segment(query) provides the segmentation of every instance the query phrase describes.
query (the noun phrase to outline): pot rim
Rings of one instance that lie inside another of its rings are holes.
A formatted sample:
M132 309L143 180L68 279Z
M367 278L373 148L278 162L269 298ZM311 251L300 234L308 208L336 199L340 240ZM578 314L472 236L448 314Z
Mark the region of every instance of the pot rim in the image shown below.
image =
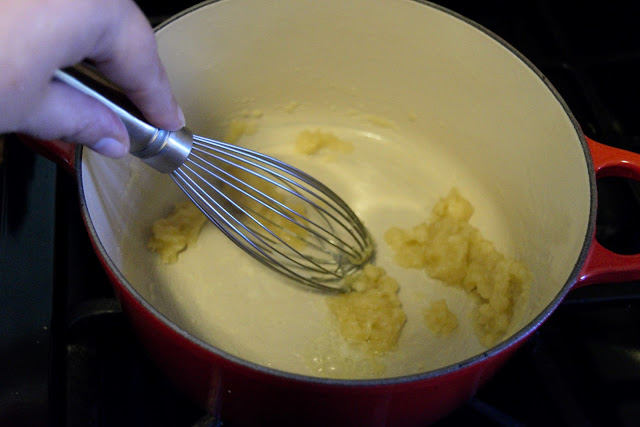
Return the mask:
M263 366L226 352L194 336L178 326L148 302L142 296L128 281L109 256L100 241L88 210L84 193L82 174L82 155L84 147L78 147L76 154L76 171L79 193L80 207L88 233L99 255L121 286L127 292L160 322L177 334L204 350L244 368L248 368L264 374L298 382L313 383L334 386L365 387L402 385L440 377L480 363L516 345L525 339L543 323L562 301L577 281L582 266L585 262L590 250L595 233L595 225L597 194L595 172L592 159L585 136L568 106L559 93L539 69L527 58L502 38L476 22L452 10L425 0L411 0L417 3L443 12L477 29L498 43L518 58L521 62L538 76L556 99L571 122L579 139L587 166L590 194L590 208L588 226L579 256L563 286L550 303L531 321L505 340L483 352L465 359L457 363L433 370L409 375L374 379L339 379L318 377L293 373ZM219 0L206 0L187 9L173 16L153 29L157 32L182 17L208 5L219 2Z

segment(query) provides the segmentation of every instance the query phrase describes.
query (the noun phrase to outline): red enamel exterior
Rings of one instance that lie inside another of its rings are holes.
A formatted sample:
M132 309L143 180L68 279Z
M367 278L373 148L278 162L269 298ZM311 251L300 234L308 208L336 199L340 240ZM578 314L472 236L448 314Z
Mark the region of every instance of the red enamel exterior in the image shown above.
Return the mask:
M380 380L377 385L370 382L346 384L332 384L310 378L300 379L257 370L216 355L170 328L147 310L141 302L124 288L113 273L107 270L119 296L122 306L143 343L156 363L180 389L207 410L236 425L268 426L277 425L336 426L420 426L434 422L450 413L474 395L479 388L488 381L520 345L521 341L499 352L489 355L480 361L431 378L386 385Z
M209 411L240 425L372 425L396 425L400 426L421 425L437 421L468 400L503 364L522 343L524 339L496 352L489 353L479 361L435 376L387 385L382 381L375 385L370 382L343 384L337 384L278 375L277 373L263 372L225 358L213 353L170 328L157 318L110 273L122 304L144 344L163 371L187 394ZM575 286L605 281L631 280L640 278L640 256L627 256L616 254L602 247L594 238L590 252ZM587 138L597 177L620 176L640 180L640 155L609 147Z
M55 141L40 140L24 135L19 135L20 140L33 151L53 161L63 168L66 171L70 173L75 173L76 145Z
M355 425L388 426L408 426L429 424L447 415L475 394L539 326L542 321L531 325L519 339L489 350L483 355L450 368L423 375L395 381L331 381L291 375L259 368L211 350L154 313L138 295L132 292L110 268L99 243L95 241L86 217L85 221L95 249L112 283L123 308L142 343L164 373L188 396L208 411L235 425L294 425L351 426ZM589 253L573 288L599 282L640 280L640 255L618 255L604 248L594 238ZM596 177L615 176L640 180L640 155L603 145L587 138ZM29 138L23 138L26 144L57 162L70 171L79 166L74 163L75 146L55 141L39 141Z
M608 250L598 243L594 237L589 254L581 270L579 279L575 287L596 283L631 281L640 279L640 255L621 255ZM591 153L595 172L597 178L612 177L612 176L632 179L640 182L640 155L635 153L601 144L587 137L586 139Z

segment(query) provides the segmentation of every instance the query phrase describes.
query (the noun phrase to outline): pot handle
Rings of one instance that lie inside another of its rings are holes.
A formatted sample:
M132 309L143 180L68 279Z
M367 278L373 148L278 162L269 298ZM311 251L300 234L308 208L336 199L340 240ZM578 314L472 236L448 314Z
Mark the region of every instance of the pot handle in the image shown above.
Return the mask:
M72 174L75 174L75 162L77 145L56 140L41 140L22 134L17 135L19 140L33 151L47 158L60 166L66 171Z
M620 282L640 280L640 254L630 255L617 254L603 247L596 239L594 235L590 250L580 272L579 277L574 288L597 283ZM593 161L596 178L611 177L611 176L627 178L640 181L640 154L635 153L605 145L586 137Z

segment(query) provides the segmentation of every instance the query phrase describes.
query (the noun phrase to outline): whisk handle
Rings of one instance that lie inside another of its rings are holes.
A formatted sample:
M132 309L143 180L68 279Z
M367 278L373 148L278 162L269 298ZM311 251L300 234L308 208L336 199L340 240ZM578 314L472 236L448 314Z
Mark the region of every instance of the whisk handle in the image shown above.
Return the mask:
M130 139L130 153L160 172L169 173L182 165L190 153L193 139L193 135L186 127L175 132L156 128L145 121L139 111L117 87L103 77L96 71L85 65L78 65L71 68L55 71L54 78L66 84L99 101L117 114L127 129Z

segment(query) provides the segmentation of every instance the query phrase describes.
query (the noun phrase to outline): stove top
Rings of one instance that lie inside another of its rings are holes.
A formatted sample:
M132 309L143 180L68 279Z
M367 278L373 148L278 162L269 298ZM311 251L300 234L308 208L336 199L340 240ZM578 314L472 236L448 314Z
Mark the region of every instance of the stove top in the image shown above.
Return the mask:
M161 426L228 425L222 420L214 420L181 395L152 364L131 332L89 242L80 215L74 179L48 161L33 154L6 135L0 171L0 425L106 426L153 425ZM601 284L573 291L550 318L477 395L438 425L637 425L640 418L640 332L640 283ZM547 76L569 105L587 135L603 143L640 153L640 126L637 104L640 94L640 37L636 21L640 13L640 2L612 2L580 3L580 7L550 0L526 0L522 2L445 0L437 2L487 27L523 53ZM640 185L625 179L609 178L598 181L599 199L597 237L603 245L620 253L640 253ZM141 0L137 1L154 25L196 2L189 1L167 3Z

